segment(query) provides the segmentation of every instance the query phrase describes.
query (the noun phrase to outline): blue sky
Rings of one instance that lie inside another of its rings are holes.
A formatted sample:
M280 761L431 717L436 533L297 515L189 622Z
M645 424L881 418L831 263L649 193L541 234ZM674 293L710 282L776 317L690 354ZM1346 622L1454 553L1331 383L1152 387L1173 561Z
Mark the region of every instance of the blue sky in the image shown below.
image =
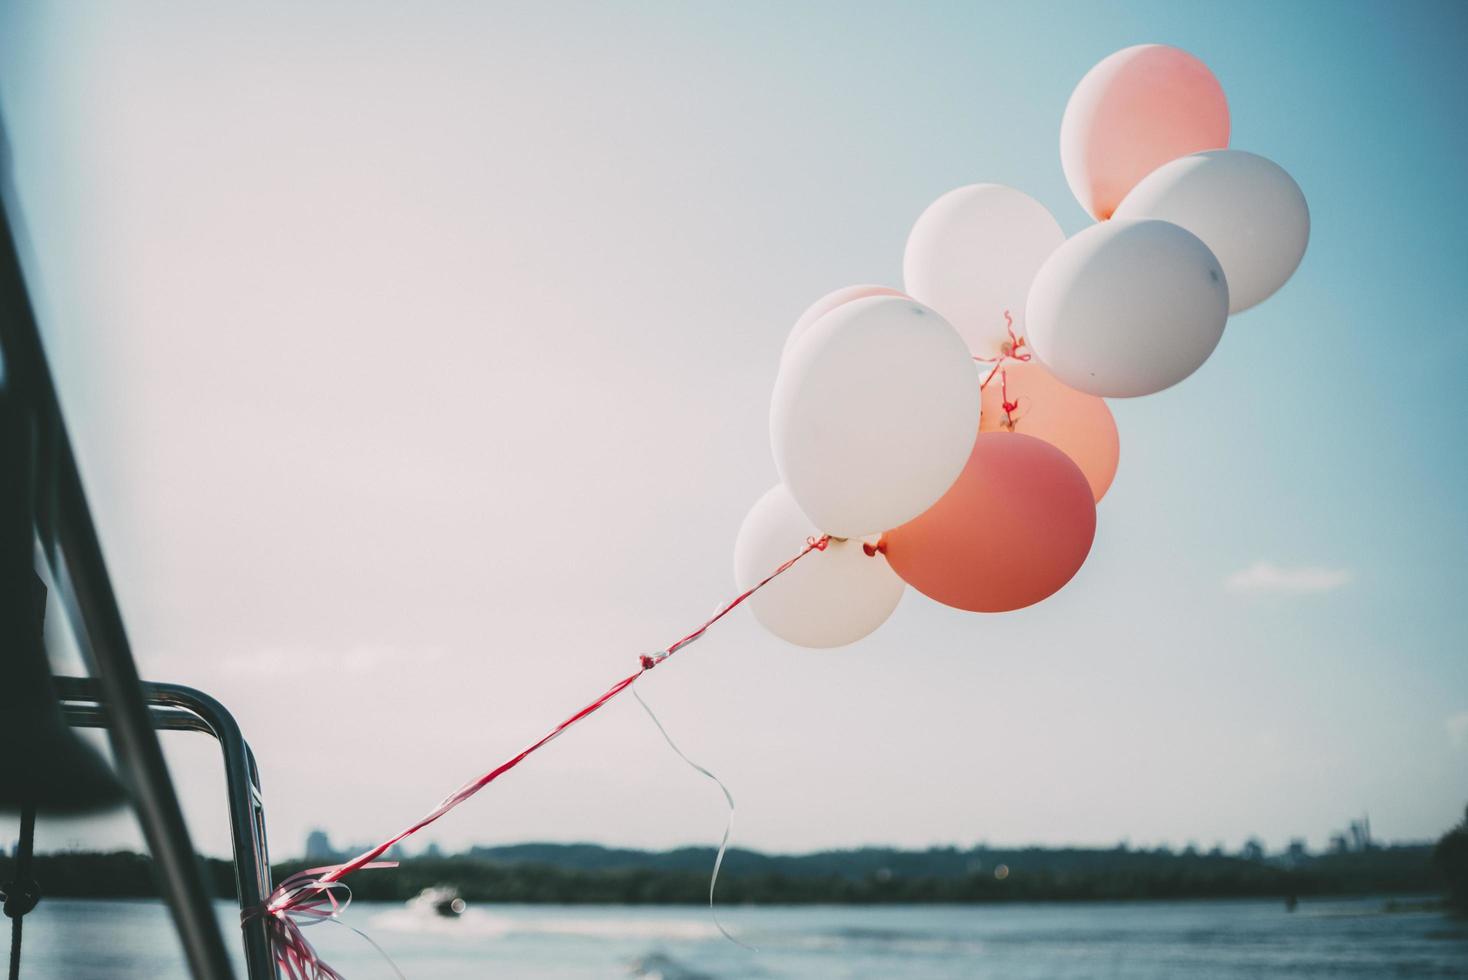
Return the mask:
M1214 358L1184 385L1114 407L1123 450L1089 563L1062 594L1002 618L958 614L910 593L885 628L852 649L814 653L787 647L738 616L642 688L683 748L718 773L739 798L742 842L775 850L870 843L1167 843L1325 838L1363 810L1386 838L1436 836L1468 802L1468 677L1460 599L1468 558L1465 361L1464 10L1460 4L766 4L271 6L209 12L157 3L8 8L0 18L0 85L51 352L144 674L210 689L236 710L260 755L278 853L291 854L316 823L352 840L386 837L467 777L508 755L729 596L732 539L746 509L776 478L767 443L766 405L785 333L809 301L848 282L900 283L901 248L911 222L939 193L976 180L1011 184L1039 198L1072 234L1088 224L1060 174L1059 117L1075 81L1111 50L1151 40L1185 47L1209 64L1229 94L1235 147L1269 156L1293 174L1312 206L1312 242L1299 272L1277 296L1232 321ZM661 846L716 837L721 801L680 766L633 705L611 709L440 826L444 845L540 838ZM226 849L210 751L169 737L204 847ZM304 716L332 721L334 737L303 746L286 729ZM130 832L120 818L102 828L61 825L50 841Z

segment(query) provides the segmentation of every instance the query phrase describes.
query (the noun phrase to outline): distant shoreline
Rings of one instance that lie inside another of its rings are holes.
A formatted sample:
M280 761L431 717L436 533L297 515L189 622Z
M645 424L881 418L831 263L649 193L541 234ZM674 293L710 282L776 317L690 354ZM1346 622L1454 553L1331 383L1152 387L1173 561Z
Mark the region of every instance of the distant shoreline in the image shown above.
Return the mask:
M1356 852L1269 860L1222 855L1117 849L1042 848L905 851L874 848L803 855L768 855L742 850L730 851L718 882L718 901L724 905L851 905L1114 901L1399 896L1419 898L1443 893L1447 887L1432 862L1430 845L1399 845ZM355 898L368 901L403 901L432 885L451 884L474 903L537 904L691 905L706 903L714 850L692 847L666 852L629 851L589 845L531 844L475 849L463 855L405 858L398 869L360 872L351 879ZM157 895L150 858L130 852L60 852L36 856L35 875L46 895L95 898L147 898ZM234 897L233 862L213 858L203 861L218 897ZM317 858L275 865L274 878L331 861ZM0 881L9 874L11 859L0 857Z

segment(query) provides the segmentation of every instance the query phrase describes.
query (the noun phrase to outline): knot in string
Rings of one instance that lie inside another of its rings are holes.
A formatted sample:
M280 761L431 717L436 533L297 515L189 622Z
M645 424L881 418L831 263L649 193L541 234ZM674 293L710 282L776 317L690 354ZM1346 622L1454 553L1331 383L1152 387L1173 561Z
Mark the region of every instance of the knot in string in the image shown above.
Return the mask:
M1003 427L1010 432L1015 431L1018 419L1014 414L1019 407L1018 399L1011 400L1008 394L1007 385L1007 371L1000 370L1001 390L1001 405L1004 415Z
M1001 346L1002 357L1026 362L1032 359L1032 354L1027 348L1026 339L1021 335L1016 335L1013 325L1013 319L1010 311L1005 310L1006 329L1009 340Z
M983 380L980 385L981 390L987 387L996 375L1002 375L1002 369L1005 361L1012 360L1023 362L1031 361L1033 356L1027 347L1025 338L1021 335L1017 335L1013 326L1013 318L1009 310L1005 310L1006 331L1009 339L1001 345L999 355L995 357L973 357L975 361L993 364L993 368ZM1006 414L1013 410L1006 407Z
M643 671L651 670L668 657L669 653L666 651L660 651L653 654L644 654L639 657L640 664Z
M241 918L244 924L259 918L266 923L277 965L288 980L344 980L341 974L322 960L303 932L304 928L325 921L335 921L366 939L383 957L398 976L403 977L396 965L381 947L364 933L340 921L340 916L352 902L352 891L346 883L327 876L340 872L340 866L306 869L287 877L264 902L243 912ZM370 862L360 866L366 868L396 867L396 862Z
M261 915L286 916L301 919L307 926L323 919L336 917L349 906L352 900L352 891L346 883L338 880L327 880L322 873L333 869L321 868L298 872L290 876L277 887L266 902L244 914L247 919Z

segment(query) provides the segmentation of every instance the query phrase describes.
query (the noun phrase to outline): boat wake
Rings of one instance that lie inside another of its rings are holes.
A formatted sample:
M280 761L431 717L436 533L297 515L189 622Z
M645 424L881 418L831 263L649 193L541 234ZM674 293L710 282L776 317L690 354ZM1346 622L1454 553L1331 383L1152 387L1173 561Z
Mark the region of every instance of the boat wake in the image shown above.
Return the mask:
M480 939L527 935L581 937L599 939L676 940L706 940L720 937L716 927L710 922L676 918L618 917L557 917L529 918L501 915L471 905L459 916L450 918L409 908L395 909L378 913L370 919L372 929L439 936Z

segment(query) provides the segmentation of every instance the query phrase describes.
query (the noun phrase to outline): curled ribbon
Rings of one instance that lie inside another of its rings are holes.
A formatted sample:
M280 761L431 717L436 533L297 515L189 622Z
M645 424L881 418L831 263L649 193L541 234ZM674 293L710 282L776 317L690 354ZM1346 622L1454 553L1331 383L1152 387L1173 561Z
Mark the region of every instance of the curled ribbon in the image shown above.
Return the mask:
M708 897L710 913L715 925L721 934L732 943L753 952L758 951L730 934L719 919L715 905L715 891L719 874L733 830L735 814L735 804L731 792L713 773L687 756L672 739L652 709L635 689L631 692L671 749L690 767L716 784L724 796L728 809L728 815L724 832L716 854L710 881Z
M279 909L271 909L272 900L243 913L243 923L262 917L267 924L275 959L288 980L345 980L340 973L320 959L304 934L303 928L325 921L334 921L358 934L378 951L401 980L405 979L395 963L379 945L363 932L342 922L338 916L351 904L352 894L348 885L340 880L325 882L317 876L332 869L328 866L303 870L286 878L273 892L271 898L280 902ZM370 862L364 868L389 868L398 866L398 862Z
M264 917L270 931L275 959L288 980L344 980L341 974L322 960L301 929L324 920L335 920L350 901L350 891L340 880L361 868L395 867L396 863L376 860L395 845L424 828L470 798L550 742L621 694L646 672L700 638L713 625L812 551L824 551L831 540L829 535L809 538L803 549L749 589L718 609L714 615L693 631L657 653L640 657L638 670L616 682L608 690L502 764L461 786L422 818L379 845L342 864L300 871L281 882L261 905L243 912L244 922ZM731 817L714 871L715 882L732 823L732 800L730 796ZM718 782L716 778L689 760L691 765ZM732 941L737 942L719 924L720 931ZM712 907L713 883L709 895Z
M985 363L991 363L995 365L981 383L981 389L985 388L1001 370L1005 361L1010 359L1023 362L1032 360L1033 354L1028 350L1025 338L1016 334L1013 325L1013 318L1010 310L1004 310L1004 315L1009 341L1002 346L1000 354L996 357L981 357L975 356L973 360Z
M1022 362L1029 362L1034 357L1027 347L1025 338L1016 334L1013 324L1013 318L1010 310L1004 310L1004 316L1009 340L1001 348L1001 353L996 357L973 357L977 361L994 365L980 384L981 392L998 374L1001 382L1001 407L1004 413L1004 425L1007 430L1014 431L1016 420L1014 414L1019 407L1019 402L1009 400L1007 385L1007 373L1004 369L1004 362L1011 359Z

